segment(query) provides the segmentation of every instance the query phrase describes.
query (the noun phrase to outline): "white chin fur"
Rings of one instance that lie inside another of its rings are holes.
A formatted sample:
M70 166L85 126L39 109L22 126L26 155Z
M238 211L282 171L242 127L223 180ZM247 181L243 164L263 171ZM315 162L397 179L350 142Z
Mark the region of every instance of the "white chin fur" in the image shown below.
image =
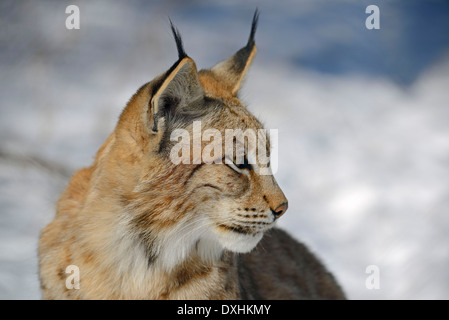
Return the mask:
M238 233L230 231L228 232L218 231L216 235L219 242L224 248L230 251L238 253L245 253L249 252L256 247L256 246L263 237L263 231L253 235L252 234L248 235Z
M206 262L212 262L218 260L222 253L223 249L238 253L246 253L254 249L263 236L263 232L252 234L242 234L231 231L226 231L217 228L211 229L209 224L205 222L204 228L200 228L201 224L190 226L193 228L197 228L198 232L193 232L183 233L178 231L185 225L180 224L179 228L175 228L166 233L162 234L159 240L160 244L158 247L156 263L162 268L166 270L171 270L176 266L180 264L192 254L192 250L196 250L200 257Z

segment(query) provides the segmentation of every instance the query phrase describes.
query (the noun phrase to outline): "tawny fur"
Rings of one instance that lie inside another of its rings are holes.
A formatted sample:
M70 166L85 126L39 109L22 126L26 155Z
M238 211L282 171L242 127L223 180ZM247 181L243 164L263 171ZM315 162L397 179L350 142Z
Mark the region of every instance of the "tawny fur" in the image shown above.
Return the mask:
M168 153L175 143L169 139L171 131L181 127L192 133L192 120L201 120L202 129L215 128L224 134L226 129L264 129L261 124L238 99L237 92L256 51L253 39L242 49L230 58L210 69L197 72L194 61L184 54L179 36L173 28L181 58L169 71L141 87L131 99L122 113L115 129L98 152L93 165L75 173L58 202L55 219L42 230L39 246L39 272L43 298L48 299L300 299L304 298L341 299L344 295L333 277L307 249L285 233L273 227L277 208L286 208L287 200L272 175L260 175L253 170L240 171L226 164L172 164ZM68 289L66 267L76 265L80 272L80 289ZM256 16L251 34L253 38L257 21Z

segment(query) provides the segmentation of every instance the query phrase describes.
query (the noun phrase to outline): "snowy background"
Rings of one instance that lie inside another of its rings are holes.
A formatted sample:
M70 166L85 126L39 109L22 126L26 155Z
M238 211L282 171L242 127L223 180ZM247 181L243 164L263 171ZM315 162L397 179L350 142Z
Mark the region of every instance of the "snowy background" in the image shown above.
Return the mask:
M112 130L123 107L134 92L143 84L170 67L177 57L167 17L171 17L183 34L186 50L200 68L208 68L246 44L254 8L259 7L261 14L256 40L259 50L242 92L242 99L268 128L279 129L280 151L277 178L289 201L289 211L278 224L311 247L336 275L350 299L449 299L449 31L449 3L445 1L390 0L205 1L2 1L0 9L0 299L40 299L36 251L39 232L54 216L56 200L75 170L91 164L96 151ZM77 3L81 12L81 30L67 30L65 7ZM367 30L365 8L372 3L380 7L381 30ZM380 289L370 291L365 284L369 264L380 268Z

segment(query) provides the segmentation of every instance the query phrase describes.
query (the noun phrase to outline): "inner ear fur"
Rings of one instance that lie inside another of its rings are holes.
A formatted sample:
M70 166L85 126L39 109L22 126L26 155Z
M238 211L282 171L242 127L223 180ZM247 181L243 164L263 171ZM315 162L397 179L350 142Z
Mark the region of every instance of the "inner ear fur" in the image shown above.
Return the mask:
M171 118L175 117L177 112L186 107L190 104L204 97L204 92L199 79L197 70L194 61L188 57L184 57L172 67L165 79L150 101L150 114L152 126L151 130L156 134L160 129L160 120L164 118L165 124Z

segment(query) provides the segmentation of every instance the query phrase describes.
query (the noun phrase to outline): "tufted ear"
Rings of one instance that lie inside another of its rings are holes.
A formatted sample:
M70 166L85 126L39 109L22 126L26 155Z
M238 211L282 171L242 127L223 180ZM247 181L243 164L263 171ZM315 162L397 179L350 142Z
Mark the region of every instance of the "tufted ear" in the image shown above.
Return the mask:
M234 55L212 67L210 71L218 78L225 88L235 96L240 88L243 79L254 57L257 50L255 44L254 37L257 26L259 14L258 10L256 8L253 18L251 31L247 45L235 53Z
M165 118L166 123L171 118L175 117L176 113L180 110L190 105L190 104L203 98L204 94L198 75L194 61L190 57L185 57L174 66L173 70L171 70L156 93L152 97L150 104L151 113L153 118L153 123L152 132L158 132L158 122L160 118Z
M150 103L150 113L152 116L152 132L158 132L159 128L159 120L165 117L165 123L176 116L176 113L193 103L203 98L204 94L203 89L199 80L198 74L195 63L191 58L187 56L183 48L181 38L178 31L171 25L177 46L179 58L177 62L168 70L162 83L152 97Z

